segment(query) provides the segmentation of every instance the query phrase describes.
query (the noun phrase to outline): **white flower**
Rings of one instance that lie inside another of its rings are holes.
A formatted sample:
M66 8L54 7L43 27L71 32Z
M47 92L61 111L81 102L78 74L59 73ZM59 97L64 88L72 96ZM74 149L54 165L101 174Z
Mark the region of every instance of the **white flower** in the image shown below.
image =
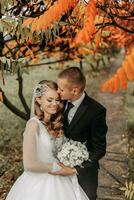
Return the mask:
M63 163L64 165L72 167L77 166L81 166L83 162L89 159L89 153L85 144L86 143L82 144L82 143L78 141L73 141L71 138L70 140L66 138L64 138L64 142L63 144L59 150L57 154L57 159L58 157L59 161Z

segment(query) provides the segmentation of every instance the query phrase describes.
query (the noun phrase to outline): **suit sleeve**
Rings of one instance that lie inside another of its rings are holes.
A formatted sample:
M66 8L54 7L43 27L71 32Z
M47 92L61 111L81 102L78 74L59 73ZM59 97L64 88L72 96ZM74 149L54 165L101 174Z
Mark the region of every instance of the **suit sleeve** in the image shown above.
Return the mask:
M84 168L78 166L76 167L75 167L78 173L79 173L85 168L90 167L99 167L98 164L98 160L102 158L105 155L106 151L106 138L107 128L108 130L106 123L106 110L107 109L103 108L96 114L91 123L90 132L91 136L89 140L87 142L87 148L91 143L92 145L90 153L89 151L91 162L87 161L86 161L82 164Z
M108 130L106 123L106 110L104 107L93 119L91 125L91 135L92 151L90 153L90 159L94 162L98 161L100 159L105 155L106 151L106 138L107 128Z

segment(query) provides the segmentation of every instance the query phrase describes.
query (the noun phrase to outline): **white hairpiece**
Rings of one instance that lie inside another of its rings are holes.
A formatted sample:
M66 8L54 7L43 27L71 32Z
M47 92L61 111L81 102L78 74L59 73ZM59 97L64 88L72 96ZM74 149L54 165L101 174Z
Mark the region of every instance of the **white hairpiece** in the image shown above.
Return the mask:
M49 86L48 86L45 84L39 84L35 87L34 92L35 97L40 97L41 96L50 89Z
M35 99L36 97L40 97L50 89L49 86L48 86L45 84L40 84L36 85L35 89L34 87L32 102L31 107L31 111L30 118L35 117Z

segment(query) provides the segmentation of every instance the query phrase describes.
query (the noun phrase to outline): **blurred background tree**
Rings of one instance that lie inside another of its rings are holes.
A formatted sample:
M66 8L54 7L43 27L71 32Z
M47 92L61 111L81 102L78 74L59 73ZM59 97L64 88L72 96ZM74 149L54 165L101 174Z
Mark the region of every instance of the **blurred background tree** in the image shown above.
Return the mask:
M119 1L91 0L89 1L67 0L65 5L64 0L9 0L11 1L2 0L0 4L1 11L0 12L0 66L3 82L5 85L4 75L4 71L8 71L12 74L16 73L19 87L18 94L24 108L24 112L20 111L16 106L11 103L2 89L2 86L0 89L0 100L13 112L22 118L26 120L29 118L30 110L23 94L23 73L28 73L27 69L34 64L51 57L56 57L54 62L64 62L68 60L77 60L82 68L82 62L86 57L92 70L99 71L100 65L106 66L106 58L108 61L115 49L125 48L126 57L122 67L117 72L114 76L103 85L102 91L110 90L110 92L117 92L121 88L126 90L128 80L134 80L134 67L133 69L134 51L133 45L134 39L134 6L132 1L125 1L127 0Z

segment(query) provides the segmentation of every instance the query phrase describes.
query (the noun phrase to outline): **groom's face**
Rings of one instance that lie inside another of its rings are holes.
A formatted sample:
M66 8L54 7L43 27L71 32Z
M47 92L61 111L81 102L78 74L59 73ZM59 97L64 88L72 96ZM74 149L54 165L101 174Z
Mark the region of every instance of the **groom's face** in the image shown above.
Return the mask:
M74 98L74 86L73 88L72 84L70 84L68 80L64 78L60 78L57 80L58 88L58 92L62 100L73 100Z

